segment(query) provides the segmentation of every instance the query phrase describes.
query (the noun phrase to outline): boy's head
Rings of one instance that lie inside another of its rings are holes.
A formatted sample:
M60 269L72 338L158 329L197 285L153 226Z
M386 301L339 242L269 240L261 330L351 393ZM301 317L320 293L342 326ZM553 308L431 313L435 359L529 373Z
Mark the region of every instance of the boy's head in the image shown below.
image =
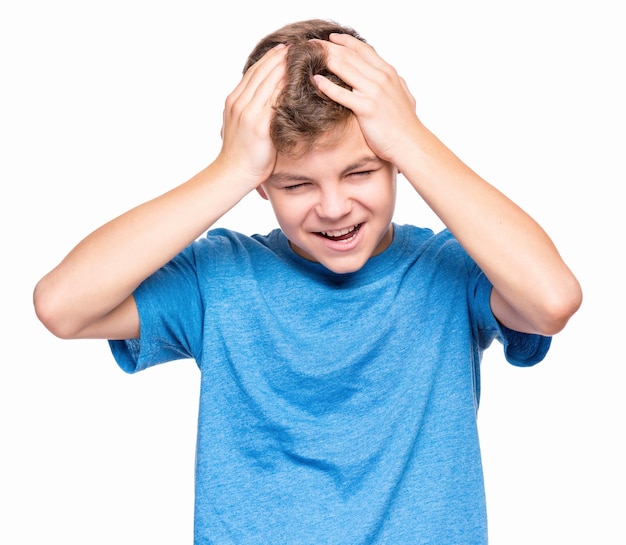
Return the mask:
M278 152L285 155L301 155L310 151L322 136L341 132L353 115L350 110L324 96L313 83L312 78L315 74L322 74L338 85L350 89L348 85L335 75L327 70L325 50L311 39L328 40L330 33L340 33L349 34L363 41L366 41L353 29L328 20L314 19L289 24L268 35L258 43L248 58L243 71L244 73L268 51L281 42L290 46L286 60L287 66L285 85L275 104L275 112L270 128L272 140Z
M331 33L346 33L364 41L353 29L325 20L314 19L287 25L263 38L252 52L244 68L244 73L273 47L281 43L289 45L286 57L286 69L283 87L277 98L270 127L270 135L278 153L273 173L257 189L261 196L270 201L279 224L295 253L308 260L320 263L335 273L351 273L361 269L371 257L380 253L388 247L393 237L392 219L395 203L397 169L391 164L377 157L368 145L357 119L352 111L327 97L319 91L313 81L313 75L321 74L340 86L351 90L350 86L327 69L326 49L311 39L328 40Z

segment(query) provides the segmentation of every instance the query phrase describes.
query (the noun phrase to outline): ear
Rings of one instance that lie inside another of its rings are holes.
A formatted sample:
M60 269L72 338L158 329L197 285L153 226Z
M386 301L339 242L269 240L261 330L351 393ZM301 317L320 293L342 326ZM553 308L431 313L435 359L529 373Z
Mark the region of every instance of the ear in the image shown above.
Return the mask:
M257 187L256 190L261 197L266 200L269 200L267 195L262 186L261 185Z

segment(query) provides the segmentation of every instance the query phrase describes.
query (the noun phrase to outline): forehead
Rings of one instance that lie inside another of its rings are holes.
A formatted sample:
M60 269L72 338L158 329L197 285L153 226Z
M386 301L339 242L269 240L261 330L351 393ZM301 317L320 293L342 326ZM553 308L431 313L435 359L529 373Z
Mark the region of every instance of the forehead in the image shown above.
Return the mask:
M368 146L357 121L353 118L344 126L338 127L317 140L311 149L302 154L278 154L273 176L286 172L293 174L305 174L311 170L316 171L331 169L336 170L343 170L349 165L362 161L366 158L371 161L379 160Z

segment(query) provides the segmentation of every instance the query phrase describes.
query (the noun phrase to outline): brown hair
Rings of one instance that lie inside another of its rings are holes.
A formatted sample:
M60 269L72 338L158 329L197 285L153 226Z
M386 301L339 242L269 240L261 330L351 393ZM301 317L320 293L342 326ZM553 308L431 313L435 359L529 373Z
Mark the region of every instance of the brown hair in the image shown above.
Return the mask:
M349 34L365 42L363 38L353 29L330 20L312 19L289 24L269 34L255 46L244 67L244 73L269 50L282 42L290 46L286 60L287 66L285 83L274 107L275 112L271 122L270 132L273 143L280 153L293 155L307 153L322 136L345 126L353 114L350 110L327 97L317 89L312 79L313 75L321 74L342 87L349 89L352 88L335 75L328 71L325 50L318 43L308 41L312 39L328 40L331 33L340 33Z

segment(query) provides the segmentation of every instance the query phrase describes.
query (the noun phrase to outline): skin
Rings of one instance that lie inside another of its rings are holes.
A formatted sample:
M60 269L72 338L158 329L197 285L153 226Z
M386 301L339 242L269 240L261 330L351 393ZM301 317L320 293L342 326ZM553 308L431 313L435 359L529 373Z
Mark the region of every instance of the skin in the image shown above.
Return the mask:
M225 101L222 148L215 160L190 180L112 220L82 240L63 261L37 284L34 295L35 311L51 333L63 338L136 338L139 334L139 318L132 294L139 283L175 256L254 189L270 201L280 224L298 255L320 262L338 273L360 269L370 256L385 250L390 242L396 174L398 170L451 231L493 283L491 306L498 321L515 330L548 335L558 333L581 305L581 288L544 230L520 208L464 164L422 124L415 112L415 102L401 76L368 45L347 35L332 35L329 42L320 42L328 51L329 69L354 88L350 92L319 76L314 77L320 91L354 112L354 120L336 146L319 146L298 161L278 155L269 137L270 110L281 87L285 69L285 46L277 46L254 65ZM320 232L345 229L362 225L351 242L332 242L320 236Z
M258 188L260 195L270 201L279 224L295 252L307 259L321 263L334 272L347 273L360 269L372 255L376 255L388 247L393 237L391 222L395 205L397 171L393 165L377 157L368 146L357 122L353 120L342 132L340 139L333 138L333 146L322 145L303 157L296 159L279 154L272 176Z
M477 263L493 284L491 307L497 319L510 328L525 332L553 335L561 330L583 301L579 283L562 259L548 235L528 214L474 172L457 157L423 125L415 113L415 101L402 78L368 45L347 35L332 35L329 42L320 42L329 52L328 68L353 87L352 92L344 89L319 76L315 77L321 92L354 111L369 147L380 157L397 166L425 202L429 205Z

